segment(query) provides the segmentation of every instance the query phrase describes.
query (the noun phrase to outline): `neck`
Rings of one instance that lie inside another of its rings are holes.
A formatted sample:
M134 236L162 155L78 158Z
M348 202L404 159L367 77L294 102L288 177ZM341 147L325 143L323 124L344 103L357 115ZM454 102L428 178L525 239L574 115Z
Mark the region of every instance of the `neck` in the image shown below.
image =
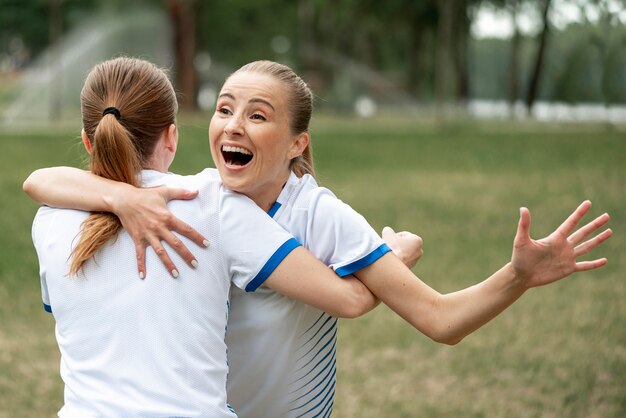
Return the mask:
M271 191L267 190L260 196L255 197L249 196L257 205L267 213L276 201L282 190L282 186Z
M173 158L173 156L167 155L160 155L156 151L147 164L143 166L143 169L153 170L165 173L168 172L170 166Z
M273 205L277 200L285 185L288 179L291 172L289 170L285 176L280 179L273 184L269 185L265 185L260 192L255 195L248 195L248 197L254 201L257 205L267 213Z

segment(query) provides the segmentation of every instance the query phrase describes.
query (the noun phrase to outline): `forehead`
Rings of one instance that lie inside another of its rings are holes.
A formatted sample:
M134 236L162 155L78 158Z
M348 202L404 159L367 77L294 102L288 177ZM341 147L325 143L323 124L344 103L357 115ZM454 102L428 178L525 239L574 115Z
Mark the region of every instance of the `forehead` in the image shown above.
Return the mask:
M227 93L234 96L236 100L242 100L246 101L255 98L261 98L267 100L271 103L281 104L286 103L288 93L286 87L280 81L269 75L251 72L243 72L234 74L226 80L222 88L220 94Z

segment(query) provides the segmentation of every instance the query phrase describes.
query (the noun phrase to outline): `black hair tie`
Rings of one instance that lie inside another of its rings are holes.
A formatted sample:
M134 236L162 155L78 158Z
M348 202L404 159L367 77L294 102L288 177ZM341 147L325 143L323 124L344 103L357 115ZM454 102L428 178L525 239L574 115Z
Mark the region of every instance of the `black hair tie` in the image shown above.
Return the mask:
M112 114L116 117L115 118L119 120L121 117L120 111L115 107L108 107L105 109L104 110L102 115L104 116L107 114Z

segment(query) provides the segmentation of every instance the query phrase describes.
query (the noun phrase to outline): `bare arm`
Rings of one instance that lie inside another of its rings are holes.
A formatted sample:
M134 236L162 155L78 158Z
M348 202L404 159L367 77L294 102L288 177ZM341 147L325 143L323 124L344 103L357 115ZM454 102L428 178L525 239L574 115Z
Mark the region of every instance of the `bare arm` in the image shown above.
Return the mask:
M336 317L355 318L368 312L377 306L380 302L363 283L352 275L340 278L330 269L317 260L310 252L301 248L294 251L295 257L286 259L266 281L265 285L288 297L318 308ZM418 236L406 231L396 233L392 228L386 227L383 231L383 239L393 251L399 261L409 268L413 267L422 255L422 239Z
M364 314L374 308L379 302L376 298L361 281L351 276L340 278L328 267L315 258L310 252L302 247L298 247L289 254L266 280L264 285L286 296L317 308L326 312L335 317L354 318Z
M146 276L145 261L145 245L151 245L171 274L176 275L176 268L161 243L165 241L174 248L189 265L194 266L196 259L172 231L182 234L201 246L207 246L205 238L187 224L172 215L165 206L170 199L193 199L198 192L163 187L144 189L136 188L128 184L117 182L100 177L86 171L70 167L51 167L37 170L30 175L23 184L23 189L34 201L51 206L93 211L113 212L117 215L135 243L137 254L138 269L142 277Z
M511 261L487 279L473 286L453 293L442 295L428 286L418 278L396 258L389 254L382 257L376 262L355 274L378 298L416 328L436 341L454 345L492 319L518 299L527 289L548 284L561 279L575 272L598 268L606 264L606 258L579 262L577 258L586 254L611 236L612 232L609 228L588 241L589 236L608 222L609 217L606 213L574 232L575 227L592 205L584 201L571 216L554 232L544 239L535 241L529 237L530 213L522 207Z

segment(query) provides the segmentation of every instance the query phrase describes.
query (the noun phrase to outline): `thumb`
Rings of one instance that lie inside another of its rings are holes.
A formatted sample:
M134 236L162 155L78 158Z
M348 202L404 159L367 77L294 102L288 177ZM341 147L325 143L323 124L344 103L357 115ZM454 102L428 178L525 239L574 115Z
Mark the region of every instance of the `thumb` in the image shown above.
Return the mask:
M395 232L391 227L387 226L385 226L382 231L382 236L383 240L387 241L388 238L394 237L396 233Z
M189 200L193 199L198 196L198 191L187 190L180 188L167 188L165 197L167 201L174 200Z
M516 244L521 244L527 242L530 238L530 230L531 218L529 210L524 207L520 207L520 215L515 241Z

